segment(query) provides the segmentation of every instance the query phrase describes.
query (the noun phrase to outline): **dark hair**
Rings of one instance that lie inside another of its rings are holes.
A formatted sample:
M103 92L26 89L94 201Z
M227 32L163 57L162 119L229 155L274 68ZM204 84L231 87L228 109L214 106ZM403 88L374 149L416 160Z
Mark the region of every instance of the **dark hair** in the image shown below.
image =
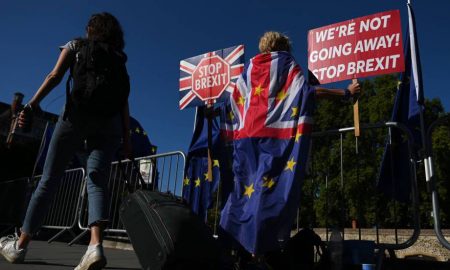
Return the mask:
M123 50L125 45L122 28L118 20L111 14L106 12L101 12L103 13L93 14L91 17L86 27L86 30L88 34L88 39L107 43L113 46L119 50Z

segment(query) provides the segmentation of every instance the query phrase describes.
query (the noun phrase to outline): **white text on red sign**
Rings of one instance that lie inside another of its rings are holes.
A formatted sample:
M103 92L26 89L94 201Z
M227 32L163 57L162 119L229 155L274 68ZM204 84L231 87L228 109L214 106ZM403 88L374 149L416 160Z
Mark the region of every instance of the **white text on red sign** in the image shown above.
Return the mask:
M399 72L404 70L403 53L401 38L400 15L398 10L379 13L315 29L309 32L308 43L308 67L321 83L326 83L348 79L395 72Z

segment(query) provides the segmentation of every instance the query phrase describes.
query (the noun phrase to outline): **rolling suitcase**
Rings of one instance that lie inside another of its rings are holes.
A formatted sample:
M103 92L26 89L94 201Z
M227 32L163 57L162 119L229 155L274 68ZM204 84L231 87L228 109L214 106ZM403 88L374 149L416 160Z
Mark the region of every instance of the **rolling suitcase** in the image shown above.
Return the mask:
M128 234L135 252L143 269L148 270L165 270L200 269L209 270L218 269L219 252L218 245L212 235L210 228L179 199L171 194L145 190L136 190L123 201L120 210L120 217Z

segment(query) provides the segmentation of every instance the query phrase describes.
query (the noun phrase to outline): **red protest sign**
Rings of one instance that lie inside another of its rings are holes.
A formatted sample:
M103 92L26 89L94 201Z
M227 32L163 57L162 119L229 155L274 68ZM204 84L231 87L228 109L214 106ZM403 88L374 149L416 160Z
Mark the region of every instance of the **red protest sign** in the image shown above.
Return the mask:
M322 84L327 83L350 79L396 72L400 72L404 70L404 62L400 16L399 10L393 10L362 17L310 30L308 36L308 68Z
M180 97L179 104L180 110L188 107L201 106L227 100L234 88L237 79L243 70L244 64L244 45L239 45L220 50L209 52L193 57L186 59L180 61L180 68L179 91Z
M213 56L202 59L194 71L192 75L192 89L199 98L204 101L210 99L215 99L219 97L223 92L230 82L230 65L217 55L213 55Z

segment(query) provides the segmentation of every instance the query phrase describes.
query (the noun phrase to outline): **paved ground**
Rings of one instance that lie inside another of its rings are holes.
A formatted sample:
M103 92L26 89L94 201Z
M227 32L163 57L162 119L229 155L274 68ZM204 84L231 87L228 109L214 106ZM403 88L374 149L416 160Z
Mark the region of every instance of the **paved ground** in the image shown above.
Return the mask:
M25 263L23 264L10 264L4 258L0 257L0 270L59 270L74 269L87 247L83 245L74 245L70 247L66 243L60 242L54 242L49 244L45 241L33 241L30 246ZM141 269L137 258L134 252L130 250L115 249L109 248L105 248L105 253L108 259L108 263L105 269L128 270L137 270ZM382 270L401 270L405 269L410 270L450 270L450 262L437 262L417 260L388 260L383 263ZM346 270L361 269L361 267L346 267Z
M83 245L78 245L68 246L67 243L58 242L54 242L50 244L44 241L34 241L30 244L26 259L25 264L9 264L4 258L0 256L0 270L57 270L74 269L79 262L87 247ZM105 269L129 270L136 269L141 269L137 258L134 251L105 248L105 253L108 263Z

